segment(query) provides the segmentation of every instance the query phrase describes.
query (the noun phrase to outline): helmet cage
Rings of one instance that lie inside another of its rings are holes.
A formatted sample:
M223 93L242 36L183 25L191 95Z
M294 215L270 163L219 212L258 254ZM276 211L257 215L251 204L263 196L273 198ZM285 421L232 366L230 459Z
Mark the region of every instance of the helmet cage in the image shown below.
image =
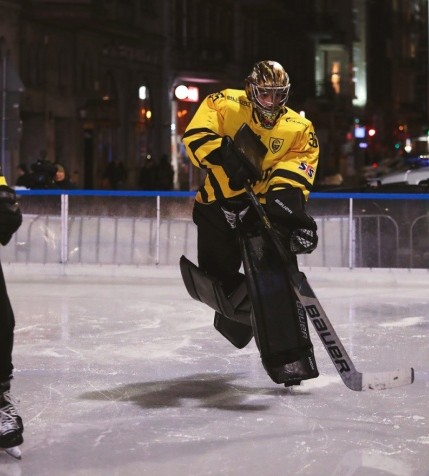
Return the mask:
M248 98L253 104L257 112L265 127L272 128L288 99L290 86L289 76L280 64L274 61L262 61L255 64L251 72L245 81L245 91Z
M252 100L257 108L264 112L274 114L278 113L282 107L286 104L289 95L290 83L283 87L279 86L268 87L270 86L260 86L250 83L251 95Z

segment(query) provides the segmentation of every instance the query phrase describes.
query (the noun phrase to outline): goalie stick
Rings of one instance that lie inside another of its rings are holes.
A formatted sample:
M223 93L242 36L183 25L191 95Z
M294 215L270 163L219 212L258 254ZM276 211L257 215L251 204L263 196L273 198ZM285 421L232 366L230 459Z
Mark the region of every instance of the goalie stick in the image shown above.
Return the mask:
M344 384L349 388L356 391L369 390L381 390L414 383L414 369L401 369L376 373L362 373L357 371L352 361L311 287L304 273L300 272L288 255L288 254L271 223L264 209L248 182L244 187L269 236L273 242L285 264L293 286L299 300L304 307L306 312Z
M246 182L244 187L265 229L283 261L295 292L306 312L341 378L347 387L355 391L370 390L380 390L410 384L414 382L414 368L402 369L377 373L362 373L357 371L351 359L307 280L306 276L298 268L283 245L276 231L273 227L263 207L253 191L250 184ZM249 163L256 172L260 171L263 158L266 152L265 146L247 124L243 124L234 137L234 142L240 153L240 159Z

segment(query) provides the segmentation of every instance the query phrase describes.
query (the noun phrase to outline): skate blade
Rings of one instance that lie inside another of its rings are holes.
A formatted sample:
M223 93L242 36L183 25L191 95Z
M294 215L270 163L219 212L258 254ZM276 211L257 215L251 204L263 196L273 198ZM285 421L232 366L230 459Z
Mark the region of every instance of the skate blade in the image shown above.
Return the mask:
M302 380L295 380L297 381L292 380L291 381L283 383L286 388L291 388L296 386L300 386L302 384Z
M1 449L14 458L20 460L21 458L22 453L20 448L18 447L20 446L15 446L17 447L5 448Z

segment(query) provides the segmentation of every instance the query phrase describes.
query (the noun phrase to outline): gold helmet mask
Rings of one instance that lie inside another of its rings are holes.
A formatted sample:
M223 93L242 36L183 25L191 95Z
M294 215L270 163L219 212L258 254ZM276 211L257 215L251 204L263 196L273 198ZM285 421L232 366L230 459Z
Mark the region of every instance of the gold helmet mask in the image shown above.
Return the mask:
M245 89L247 97L253 104L257 111L260 120L263 126L270 129L273 127L279 115L288 99L290 86L289 76L284 69L278 62L268 60L266 61L261 61L255 64L251 72L245 80Z

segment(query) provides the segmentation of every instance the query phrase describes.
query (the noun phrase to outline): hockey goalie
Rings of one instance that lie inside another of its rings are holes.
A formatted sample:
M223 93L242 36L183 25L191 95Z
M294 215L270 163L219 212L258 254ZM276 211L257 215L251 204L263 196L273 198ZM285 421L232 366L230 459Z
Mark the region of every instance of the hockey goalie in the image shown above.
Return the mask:
M314 181L319 155L319 146L312 122L286 106L290 87L288 74L280 64L274 61L259 61L245 80L245 90L227 89L206 97L192 119L182 139L193 165L206 171L205 181L196 195L193 212L193 219L198 229L198 266L183 256L181 260L181 271L189 295L214 309L214 327L237 348L245 347L254 336L266 372L274 382L287 386L299 384L303 380L315 378L319 375L309 334L306 313L292 285L283 260L267 233L263 223L250 202L246 187L250 187L264 209L289 256L296 262L295 254L310 253L316 248L318 240L316 223L306 210L306 203Z

